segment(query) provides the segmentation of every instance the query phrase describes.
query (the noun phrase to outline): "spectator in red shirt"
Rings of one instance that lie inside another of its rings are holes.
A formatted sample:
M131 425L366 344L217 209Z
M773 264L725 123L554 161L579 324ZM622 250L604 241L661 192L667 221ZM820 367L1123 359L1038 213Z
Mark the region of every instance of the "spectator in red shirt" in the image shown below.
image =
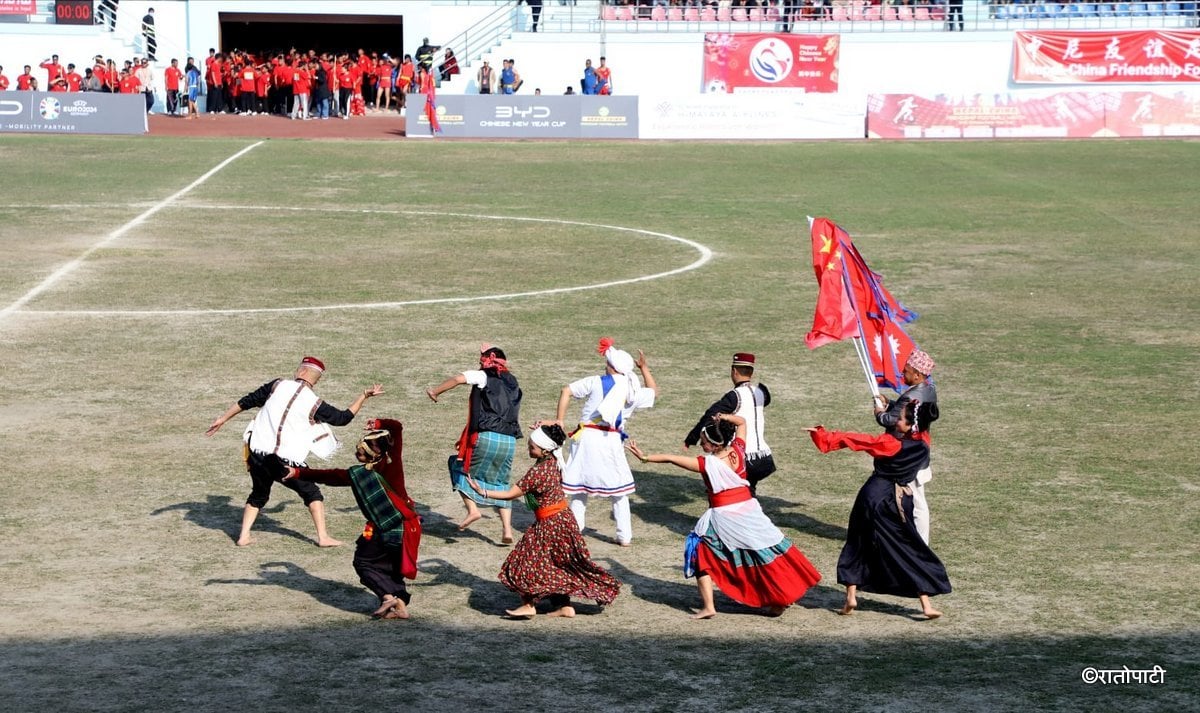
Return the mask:
M256 73L255 84L255 111L264 115L268 113L267 97L271 81L271 75L269 70L269 66L264 64L259 66Z
M63 75L63 69L59 61L58 55L54 54L51 58L42 62L39 66L47 71L47 86L53 90L53 86L56 80Z
M35 81L34 77L31 74L31 67L25 64L23 73L17 77L17 91L33 91L32 86Z
M377 87L375 101L376 106L379 111L385 111L390 108L391 100L391 79L393 66L390 57L385 53L383 57L376 67Z
M3 68L4 67L0 66L0 91L4 91L8 90L9 84L9 80L3 73Z
M299 63L293 71L292 83L295 99L294 106L291 116L293 120L299 118L303 120L309 120L309 95L311 87L311 76L307 67Z
M64 76L67 86L67 92L78 92L82 91L83 85L83 78L76 70L75 65L72 63L67 65L67 72Z
M119 82L119 91L123 94L129 94L140 93L141 89L140 83L135 76L127 70L122 70Z
M178 66L178 60L173 58L169 66L164 72L164 83L166 90L166 108L168 115L177 115L180 107L179 104L180 86L183 76L183 72Z

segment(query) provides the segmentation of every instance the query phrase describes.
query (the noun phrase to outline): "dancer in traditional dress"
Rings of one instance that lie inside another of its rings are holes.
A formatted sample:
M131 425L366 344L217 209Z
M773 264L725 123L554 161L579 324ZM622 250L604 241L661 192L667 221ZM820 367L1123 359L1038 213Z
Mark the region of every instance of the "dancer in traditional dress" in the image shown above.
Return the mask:
M878 395L874 410L877 423L886 429L894 429L906 405L911 402L927 405L934 420L938 417L936 388L928 378L936 364L925 351L914 350L908 359L902 373L903 383L909 387L893 401ZM924 487L932 478L929 455L927 454L911 485L913 498L913 521L923 541L928 545L930 532L930 513ZM914 430L913 438L920 438L931 445L931 438L927 423L924 428Z
M402 423L389 419L371 419L367 424L368 431L357 446L355 455L359 464L347 469L326 469L290 468L284 482L292 479L329 485L350 487L367 523L356 543L353 565L362 583L380 599L380 605L371 613L375 618L409 619L407 606L411 598L404 579L414 579L417 573L416 563L422 528L413 501L406 492L402 459Z
M912 435L918 424L923 428L935 418L932 407L909 402L894 427L881 435L828 431L821 426L806 428L818 448L824 453L844 448L866 452L874 456L874 471L858 493L850 515L846 541L838 561L838 582L846 587L846 599L840 613L849 616L857 606L857 590L919 599L924 617L933 620L943 614L931 606L930 596L951 592L951 587L944 565L919 535L913 520L912 484L921 465L928 457L928 443Z
M730 377L734 387L719 400L711 405L684 439L684 450L698 444L702 429L711 422L713 416L719 413L733 413L747 420L746 439L746 472L752 495L756 495L756 485L776 470L774 459L764 437L765 423L764 408L771 404L771 394L763 383L752 384L755 367L755 355L748 353L735 353L731 364Z
M734 414L717 414L701 431L700 444L706 455L697 457L671 454L644 454L634 441L627 448L643 462L670 463L701 475L708 495L709 506L689 535L685 549L685 576L696 576L702 607L692 615L692 619L708 619L716 615L713 589L714 583L728 596L746 605L766 608L769 616L778 616L789 606L803 597L808 588L820 581L820 574L808 559L775 527L751 493L745 470L745 419Z
M205 435L210 437L217 433L225 423L244 410L255 408L260 409L244 434L246 466L252 480L252 489L245 506L237 546L246 546L253 542L250 533L258 514L268 501L274 482L281 482L288 466L303 466L310 451L318 453L321 442L337 445L330 431L322 425L343 426L351 422L368 398L385 393L379 383L362 391L348 409L339 409L321 400L313 390L325 371L324 363L315 357L305 356L291 379L278 379L268 382L241 398L211 424ZM317 545L330 548L342 544L327 534L322 493L316 485L303 482L290 482L284 484L299 494L308 508L317 531Z
M522 606L506 611L511 617L527 618L537 614L535 604L543 598L549 598L552 609L548 616L574 617L575 611L570 602L571 595L591 599L602 605L610 604L619 593L620 581L591 561L589 550L574 518L567 510L558 457L566 436L560 425L539 422L529 435L528 453L536 462L515 486L499 492L489 491L473 479L468 481L473 489L485 498L511 500L524 496L537 517L506 559L499 574L499 580L508 588L521 596Z
M601 338L597 351L607 360L605 374L583 378L562 388L557 409L557 424L564 427L566 412L571 399L585 399L578 425L570 435L574 442L563 475L563 488L569 498L571 508L581 531L585 528L587 502L589 494L612 499L612 514L616 524L616 540L622 546L630 546L632 539L629 495L635 491L635 482L623 449L628 421L635 411L651 408L657 396L658 389L643 353L639 350L636 362L630 354L615 347L611 338ZM642 374L644 386L633 372L635 365Z
M515 376L510 372L504 350L486 343L480 346L479 369L464 371L427 390L428 397L436 403L440 394L466 383L472 387L469 395L467 423L457 444L457 451L449 459L448 464L452 488L460 494L467 514L457 527L461 532L482 517L478 505L490 506L496 509L502 524L501 543L507 545L513 542L510 501L484 498L469 487L468 475L490 491L507 489L510 482L516 439L521 437L519 414L522 392Z

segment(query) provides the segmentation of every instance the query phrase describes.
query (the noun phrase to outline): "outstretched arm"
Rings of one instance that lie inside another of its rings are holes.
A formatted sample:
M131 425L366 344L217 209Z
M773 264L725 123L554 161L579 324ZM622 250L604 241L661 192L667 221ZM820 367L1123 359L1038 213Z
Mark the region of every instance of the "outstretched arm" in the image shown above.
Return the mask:
M700 472L699 458L692 456L669 454L646 454L639 448L635 441L631 439L626 443L626 449L628 450L643 463L649 462L656 463L670 463L689 471L696 472Z
M477 493L487 498L498 500L513 500L523 496L524 492L521 488L515 485L504 491L500 491L488 490L481 487L475 480L468 476L467 478L469 486Z
M287 472L281 480L285 481L296 479L334 486L346 486L350 484L349 472L344 469L320 469L298 468L291 466L287 466Z
M447 379L437 386L432 388L428 389L426 393L431 400L436 403L439 395L458 386L466 383L466 377L461 373Z
M901 445L900 441L891 435L886 433L875 435L836 431L828 431L822 426L815 426L806 428L818 449L823 453L846 448L852 450L865 452L874 456L891 456L899 452Z
M223 414L215 420L206 431L205 435L210 437L217 433L223 425L235 416L243 411L240 405L235 403Z

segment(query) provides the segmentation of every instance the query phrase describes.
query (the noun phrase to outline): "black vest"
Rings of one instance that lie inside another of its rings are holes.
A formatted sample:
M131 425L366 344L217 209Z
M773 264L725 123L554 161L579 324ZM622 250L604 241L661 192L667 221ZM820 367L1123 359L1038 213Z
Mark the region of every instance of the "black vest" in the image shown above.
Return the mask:
M517 380L511 373L506 372L497 376L489 371L485 387L471 389L471 421L469 428L472 433L488 431L520 438L522 434L519 419L519 411L522 393Z

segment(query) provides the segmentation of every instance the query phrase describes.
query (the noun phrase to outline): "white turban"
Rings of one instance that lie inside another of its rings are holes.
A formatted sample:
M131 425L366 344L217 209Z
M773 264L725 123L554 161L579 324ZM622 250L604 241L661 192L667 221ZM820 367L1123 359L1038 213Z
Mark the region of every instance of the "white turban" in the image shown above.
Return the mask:
M598 410L602 419L611 426L616 427L622 411L625 407L632 405L640 385L636 376L633 372L635 365L634 359L629 353L614 347L609 347L604 353L607 362L618 375L614 380L614 384L599 405Z

